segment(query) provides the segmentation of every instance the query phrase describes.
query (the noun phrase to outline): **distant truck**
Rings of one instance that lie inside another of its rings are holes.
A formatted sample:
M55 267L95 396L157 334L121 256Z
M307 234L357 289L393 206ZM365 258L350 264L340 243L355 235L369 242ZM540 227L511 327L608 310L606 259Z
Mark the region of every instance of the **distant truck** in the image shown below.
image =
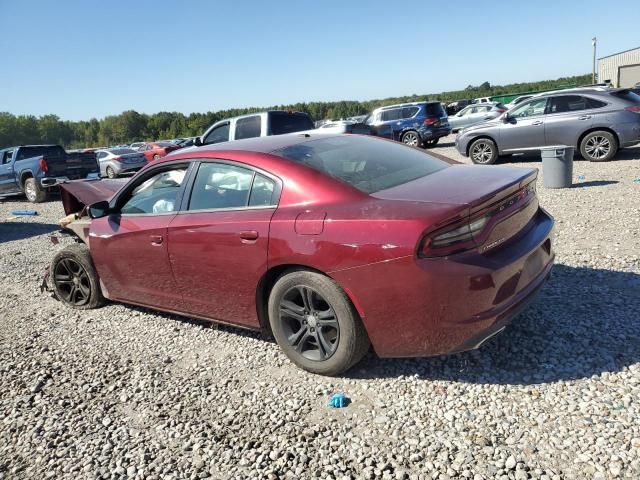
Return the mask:
M63 181L100 177L99 166L94 152L79 152L67 153L61 145L27 145L5 148L0 151L0 196L24 194L30 202L37 203L45 201L50 191Z

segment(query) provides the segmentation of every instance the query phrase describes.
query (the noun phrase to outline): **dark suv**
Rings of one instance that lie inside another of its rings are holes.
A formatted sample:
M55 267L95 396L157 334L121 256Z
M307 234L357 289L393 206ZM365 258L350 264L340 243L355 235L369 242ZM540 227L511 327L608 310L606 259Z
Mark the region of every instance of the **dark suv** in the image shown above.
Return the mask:
M365 123L371 127L376 135L390 138L412 146L432 146L438 143L439 138L450 134L451 130L446 112L441 103L433 101L431 102L418 102L387 106L377 108L365 119Z

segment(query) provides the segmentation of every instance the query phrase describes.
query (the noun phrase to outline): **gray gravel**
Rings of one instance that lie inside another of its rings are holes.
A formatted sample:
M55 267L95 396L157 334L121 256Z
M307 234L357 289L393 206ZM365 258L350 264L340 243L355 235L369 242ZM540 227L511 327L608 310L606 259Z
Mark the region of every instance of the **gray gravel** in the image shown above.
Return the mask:
M233 328L206 325L188 319L115 304L93 311L71 311L38 290L42 272L57 248L46 238L64 212L58 200L35 206L40 215L6 221L13 209L33 208L19 198L0 203L0 479L79 478L212 478L217 479L276 478L489 479L566 478L581 479L640 478L640 185L632 181L640 175L640 148L621 153L622 160L603 164L575 162L575 174L586 177L576 188L561 190L538 189L541 202L557 219L555 274L538 299L509 329L478 351L432 359L380 360L372 354L345 378L331 379L308 374L292 366L271 340ZM331 393L345 392L352 403L342 410L326 407ZM456 157L449 137L435 151ZM541 167L534 158L513 159L513 165Z

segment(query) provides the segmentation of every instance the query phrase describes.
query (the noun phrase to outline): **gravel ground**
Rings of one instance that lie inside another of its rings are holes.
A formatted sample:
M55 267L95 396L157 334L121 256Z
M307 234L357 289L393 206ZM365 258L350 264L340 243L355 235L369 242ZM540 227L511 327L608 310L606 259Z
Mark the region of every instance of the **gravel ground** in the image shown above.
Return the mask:
M188 319L115 304L93 311L71 311L39 290L42 272L57 248L47 238L63 212L58 200L36 206L40 216L11 219L10 210L33 207L19 198L0 203L0 479L81 478L206 478L223 479L288 478L477 479L512 478L583 479L640 478L640 185L632 181L640 175L640 147L622 152L619 161L602 164L577 161L574 174L585 179L573 189L551 190L538 186L541 203L557 218L557 267L538 299L509 329L476 352L426 359L381 360L371 354L344 378L331 379L308 374L292 366L271 339L233 328L203 324ZM346 409L329 409L326 403L333 392L344 392L352 401ZM458 159L450 137L434 150ZM513 157L512 165L541 167L535 158Z

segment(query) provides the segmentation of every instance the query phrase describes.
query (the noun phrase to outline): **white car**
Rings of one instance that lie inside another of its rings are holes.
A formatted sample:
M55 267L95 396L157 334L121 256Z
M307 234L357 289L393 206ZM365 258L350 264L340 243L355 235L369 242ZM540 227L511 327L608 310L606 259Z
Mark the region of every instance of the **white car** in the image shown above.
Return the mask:
M525 95L519 96L514 99L510 102L504 105L507 109L511 109L522 102L531 98L535 95L531 94L527 94L529 95Z
M461 110L457 113L448 117L449 124L452 129L453 134L454 133L462 129L476 124L494 119L498 117L507 110L505 106L499 103L486 103L484 104L475 104L469 105Z

